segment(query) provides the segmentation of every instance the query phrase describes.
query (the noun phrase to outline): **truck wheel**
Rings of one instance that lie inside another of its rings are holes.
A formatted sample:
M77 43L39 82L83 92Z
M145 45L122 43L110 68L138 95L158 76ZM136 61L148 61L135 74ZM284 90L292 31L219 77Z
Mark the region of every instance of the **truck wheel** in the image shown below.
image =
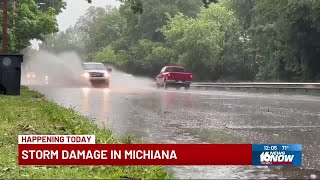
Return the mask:
M170 88L169 87L168 83L164 82L163 88L164 87L166 89Z

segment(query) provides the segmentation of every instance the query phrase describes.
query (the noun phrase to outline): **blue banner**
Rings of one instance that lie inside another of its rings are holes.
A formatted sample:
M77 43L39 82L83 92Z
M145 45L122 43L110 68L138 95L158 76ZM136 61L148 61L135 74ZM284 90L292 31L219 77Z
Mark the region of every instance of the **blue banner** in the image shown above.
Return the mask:
M252 161L253 165L262 166L302 166L302 145L300 144L253 144L252 147Z

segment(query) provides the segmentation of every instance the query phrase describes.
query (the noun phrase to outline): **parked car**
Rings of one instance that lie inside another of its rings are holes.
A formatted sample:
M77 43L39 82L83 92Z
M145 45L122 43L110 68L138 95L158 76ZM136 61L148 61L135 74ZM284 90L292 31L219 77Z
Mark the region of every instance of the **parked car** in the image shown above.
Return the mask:
M156 81L157 87L162 87L167 88L171 86L174 87L178 88L183 87L186 89L189 89L190 85L192 82L192 74L187 72L186 71L184 67L176 66L166 66L164 67L163 67L159 75L156 77Z

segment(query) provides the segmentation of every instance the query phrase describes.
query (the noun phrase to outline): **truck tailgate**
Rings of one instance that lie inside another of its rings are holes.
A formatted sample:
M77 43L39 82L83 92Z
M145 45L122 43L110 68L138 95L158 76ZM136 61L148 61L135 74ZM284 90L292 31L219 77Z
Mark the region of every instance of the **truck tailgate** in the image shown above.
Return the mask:
M173 72L168 73L171 75L167 78L170 80L183 81L190 81L192 80L192 76L191 73L174 72Z

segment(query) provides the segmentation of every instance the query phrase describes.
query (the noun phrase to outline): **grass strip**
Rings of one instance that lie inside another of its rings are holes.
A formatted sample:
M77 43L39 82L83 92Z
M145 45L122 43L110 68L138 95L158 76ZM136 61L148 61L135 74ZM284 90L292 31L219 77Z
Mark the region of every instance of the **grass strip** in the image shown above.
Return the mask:
M25 167L19 166L17 157L18 151L17 145L18 141L18 135L23 134L68 135L76 135L89 134L96 135L96 143L110 144L127 143L131 142L130 138L126 138L116 139L111 131L100 128L87 118L79 115L72 109L66 109L53 102L46 100L43 95L38 92L30 90L27 87L21 86L21 96L6 96L0 95L0 179L93 179L91 178L107 179L171 179L171 174L165 171L164 167L154 166L35 166Z

